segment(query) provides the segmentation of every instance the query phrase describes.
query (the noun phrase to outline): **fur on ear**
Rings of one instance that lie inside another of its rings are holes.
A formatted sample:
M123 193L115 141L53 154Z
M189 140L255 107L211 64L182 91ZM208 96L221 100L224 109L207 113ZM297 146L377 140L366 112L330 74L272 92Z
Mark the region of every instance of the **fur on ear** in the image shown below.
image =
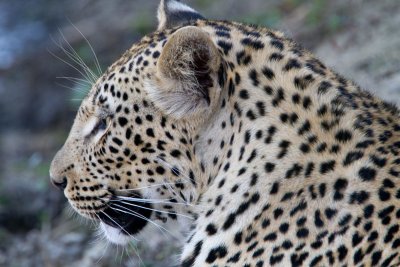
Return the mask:
M193 26L187 26L174 33L169 39L165 45L157 63L157 71L155 83L149 87L149 95L155 104L166 113L174 116L177 118L181 118L196 114L204 114L204 112L209 111L216 101L221 90L218 81L218 73L221 67L221 58L217 48L205 31Z
M166 28L170 28L176 26L182 25L191 21L204 18L199 13L190 7L182 3L178 0L161 0L158 10L158 16L157 14L159 24L158 27L158 31Z

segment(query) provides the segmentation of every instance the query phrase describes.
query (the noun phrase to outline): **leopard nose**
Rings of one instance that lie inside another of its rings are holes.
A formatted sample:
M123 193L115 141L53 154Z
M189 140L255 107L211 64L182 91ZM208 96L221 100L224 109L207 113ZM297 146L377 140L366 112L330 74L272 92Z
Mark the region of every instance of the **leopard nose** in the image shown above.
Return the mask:
M52 184L61 190L63 190L67 187L68 183L68 181L67 177L69 168L67 167L66 166L65 158L63 157L63 153L61 149L55 156L51 164L49 172L51 181Z
M51 179L52 184L58 188L59 189L63 191L67 186L67 179L68 178L64 177L60 180L62 181L58 181L52 178Z

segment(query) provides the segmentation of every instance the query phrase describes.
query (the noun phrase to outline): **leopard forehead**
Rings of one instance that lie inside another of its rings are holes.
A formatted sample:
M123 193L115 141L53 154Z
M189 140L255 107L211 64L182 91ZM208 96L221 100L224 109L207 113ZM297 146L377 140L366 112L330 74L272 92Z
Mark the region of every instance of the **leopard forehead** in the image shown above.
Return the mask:
M146 37L123 55L95 84L80 108L69 138L52 165L52 176L67 177L66 196L77 211L89 217L104 209L111 194L126 196L137 189L142 197L172 201L158 207L153 219L161 221L178 221L177 213L193 216L190 233L187 238L181 258L182 266L277 266L378 265L396 265L400 263L400 193L399 180L400 127L398 109L373 96L331 70L309 53L279 32L234 22L206 20L193 10L175 1L162 1L159 31ZM184 25L167 16L180 11L192 13ZM173 203L186 204L179 209Z

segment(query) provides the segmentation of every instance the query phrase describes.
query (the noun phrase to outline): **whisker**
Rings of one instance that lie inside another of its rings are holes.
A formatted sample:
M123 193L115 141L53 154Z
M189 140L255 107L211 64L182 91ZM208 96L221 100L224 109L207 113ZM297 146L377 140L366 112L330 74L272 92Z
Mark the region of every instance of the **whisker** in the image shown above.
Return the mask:
M53 42L53 43L73 62L68 64L71 66L73 65L72 63L75 63L78 67L73 66L76 71L79 67L81 70L79 72L83 77L92 83L94 82L93 78L88 71L88 67L87 66L82 64L80 58L76 56L71 52L65 48L64 47L61 43L61 41L56 41L52 36L51 38ZM60 30L59 29L60 34L63 38L65 43L67 43L69 47L67 48L74 51L72 47L62 34ZM64 59L63 62L67 62Z
M95 59L95 63L98 73L101 74L102 72L101 67L99 63L98 59L94 50L88 39L86 37L71 21L69 21L74 28L78 31L87 43L90 48L93 55Z
M138 198L123 196L116 196L117 198L125 200L139 202L143 203L160 204L164 204L181 205L195 207L200 207L207 208L207 206L198 204L194 204L183 202L173 202L169 200L171 199L146 199ZM104 200L108 201L117 202L121 200L115 200L105 199L101 199Z
M118 198L122 199L126 199L133 200L139 202L156 203L162 203L164 201L168 201L171 199L150 199L140 198L124 196L115 196Z
M94 244L99 243L103 240L107 238L103 235L103 232L102 232L100 227L98 223L97 228L95 231L94 238L95 236L94 240L90 241L90 244Z
M155 184L147 186L139 187L131 189L119 189L115 191L134 191L144 189L155 187L166 185L175 185L178 183L162 183L158 184ZM187 181L183 181L182 183L187 183ZM181 183L180 181L179 183Z
M116 204L113 205L119 207L119 208L114 208L116 207L109 206L111 209L125 213L131 215L135 216L144 220L152 224L158 228L158 229L163 230L167 232L173 236L173 234L171 233L165 228L161 226L153 221L138 213L134 211L132 211L123 206ZM124 209L123 210L119 209L120 208ZM165 234L164 232L163 234Z
M129 242L129 244L130 246L138 257L140 262L139 261L139 266L142 266L142 260L139 255L139 250L137 248L136 243L134 246L133 242ZM134 260L132 256L131 257L131 253L129 253L129 247L125 247L125 252L129 259L129 261L134 262Z
M117 198L125 200L139 202L143 203L160 204L170 204L175 205L194 206L199 206L197 205L196 205L184 202L174 202L169 200L171 199L145 199L137 198L122 196L116 196ZM109 200L112 201L120 201L118 200Z
M74 84L70 85L66 85L61 83L56 82L56 84L60 86L71 90L80 94L85 95L87 94L88 90L84 88L87 88L87 85L79 83L80 82L71 82Z
M57 85L61 87L68 88L66 89L72 90L78 93L82 94L86 94L87 92L87 91L81 88L74 87L63 84L56 82Z
M131 246L139 260L139 266L145 266L145 265L139 254L139 251L136 245L135 245L131 242L128 244Z
M146 199L130 197L122 196L116 196L117 198L125 200L129 200L144 203L150 203L154 204L163 203L164 200L160 199ZM119 200L115 200L111 199L110 201L121 201ZM166 199L167 202L170 199Z
M122 259L125 258L125 259L127 258L131 261L132 259L130 255L129 250L128 251L129 247L127 246L123 246L122 249L123 249L121 255L121 262L122 264ZM130 242L129 243L130 245Z
M159 156L155 157L155 160L158 161L159 161L171 170L175 169L177 167L175 167L169 163L164 160L164 159ZM180 175L183 179L184 177L185 182L189 183L193 183L192 182L190 178L190 177L183 173L181 169L178 169L179 173L179 177Z
M144 209L153 211L167 214L171 214L180 216L188 218L193 220L195 219L190 216L174 212L171 212L159 210L154 209L145 207L131 203L126 201L121 200L118 202L123 203L132 206Z
M94 83L94 81L93 81L88 77L80 70L78 68L72 64L68 62L60 57L56 55L48 49L47 51L54 57L58 59L75 70L76 71L81 75L86 78L86 79L92 83ZM62 49L65 49L61 47L62 46L58 44L55 44ZM55 42L54 39L53 42Z
M177 193L172 187L171 185L167 185L166 187L170 193L174 195L178 198L184 203L188 203L188 202L182 195Z
M52 36L51 38L53 42L72 62L67 65L71 66L71 68L73 64L71 63L75 63L80 68L79 72L78 69L79 68L74 66L73 67L74 69L78 71L85 79L93 83L95 82L95 78L91 74L89 71L89 67L83 62L82 64L82 60L69 43L59 29L60 34L64 40L64 42L68 44L68 50L61 44L61 41L57 42ZM64 59L63 62L67 62ZM70 50L74 51L73 52L69 51Z
M60 48L64 51L69 58L74 61L83 68L86 73L87 73L92 77L93 81L96 81L98 77L88 66L85 62L76 51L72 46L67 40L61 31L60 29L59 32L65 43L66 43L69 50L68 50L61 46Z
M103 252L99 258L97 259L96 264L96 265L100 265L99 264L103 258L106 253L107 249L108 251L109 243L111 242L101 242L101 243L105 243L104 247L103 248ZM99 241L99 244L101 240L104 239L106 240L106 237L103 235L101 239L97 240Z
M91 82L85 79L74 77L62 76L56 77L58 79L63 79L68 80L74 83L76 83L82 85L90 85L91 87L92 83Z
M115 258L117 258L119 253L119 247L121 246L117 245L116 244L117 251L115 255ZM114 258L114 260L115 260L115 259Z

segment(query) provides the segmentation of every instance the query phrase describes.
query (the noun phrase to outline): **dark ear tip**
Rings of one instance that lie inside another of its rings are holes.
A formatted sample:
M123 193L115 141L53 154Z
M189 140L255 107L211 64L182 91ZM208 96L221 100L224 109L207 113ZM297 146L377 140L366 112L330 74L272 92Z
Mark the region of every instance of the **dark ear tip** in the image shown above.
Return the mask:
M190 7L177 0L161 0L158 11L158 18L159 22L158 29L170 28L173 27L186 24L192 21L199 19L204 19L204 17L196 11Z

